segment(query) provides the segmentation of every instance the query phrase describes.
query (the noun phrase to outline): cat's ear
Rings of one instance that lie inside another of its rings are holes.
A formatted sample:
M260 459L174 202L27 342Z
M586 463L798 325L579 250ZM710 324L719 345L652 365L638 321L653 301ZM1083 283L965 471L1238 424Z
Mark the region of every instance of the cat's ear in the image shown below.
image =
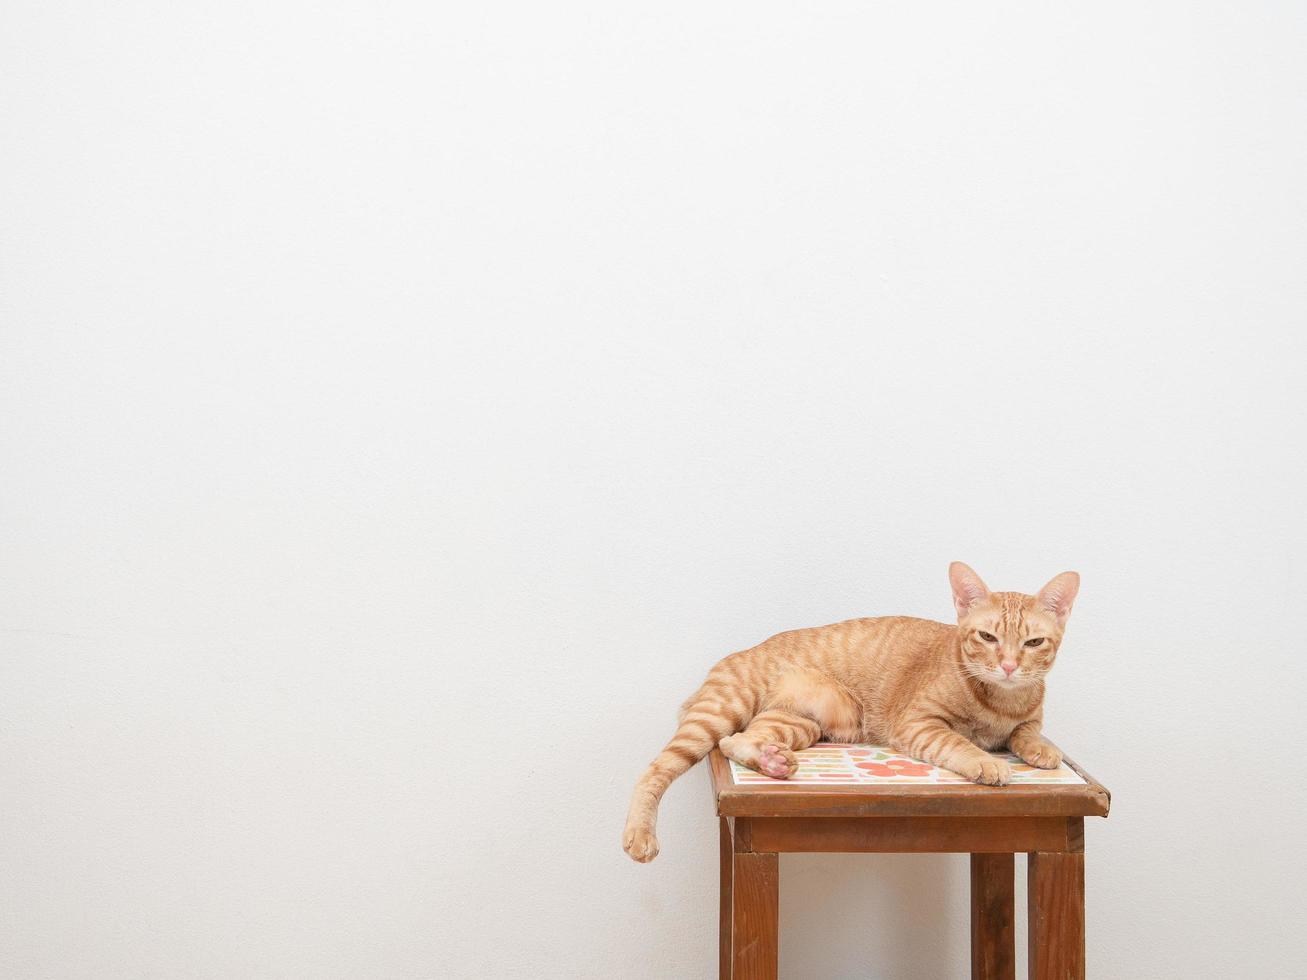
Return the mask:
M967 565L959 561L953 561L949 568L949 577L955 605L960 620L974 603L988 596L989 589L976 573Z
M1041 606L1056 616L1060 625L1064 625L1069 615L1079 588L1080 578L1077 572L1067 571L1054 577L1039 592L1037 598Z

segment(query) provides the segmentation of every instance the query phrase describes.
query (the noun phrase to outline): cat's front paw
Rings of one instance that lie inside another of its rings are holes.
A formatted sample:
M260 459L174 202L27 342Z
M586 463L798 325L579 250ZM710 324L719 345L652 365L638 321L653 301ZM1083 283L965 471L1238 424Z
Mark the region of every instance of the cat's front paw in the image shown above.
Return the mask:
M1005 785L1011 782L1012 776L1011 768L1006 761L987 755L984 759L978 760L963 774L977 783L988 785Z
M1050 743L1041 739L1036 742L1028 744L1024 744L1019 748L1014 748L1014 752L1027 764L1034 767L1044 769L1056 769L1062 764L1063 758L1062 752Z

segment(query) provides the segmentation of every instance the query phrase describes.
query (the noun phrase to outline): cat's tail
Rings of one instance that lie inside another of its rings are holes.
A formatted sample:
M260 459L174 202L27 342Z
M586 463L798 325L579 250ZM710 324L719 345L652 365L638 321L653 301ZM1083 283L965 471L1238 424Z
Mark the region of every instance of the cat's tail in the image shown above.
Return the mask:
M680 723L673 737L646 770L637 783L633 794L623 835L623 847L630 857L641 863L651 861L660 851L655 832L658 804L669 784L706 756L722 738L740 731L751 714L741 700L727 692L727 678L710 676L704 686L682 706L679 716Z

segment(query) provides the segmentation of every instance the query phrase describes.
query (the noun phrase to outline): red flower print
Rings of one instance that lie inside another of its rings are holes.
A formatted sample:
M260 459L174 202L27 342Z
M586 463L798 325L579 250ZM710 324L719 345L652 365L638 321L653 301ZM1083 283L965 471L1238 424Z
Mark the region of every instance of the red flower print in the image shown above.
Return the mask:
M929 764L905 758L893 758L882 762L857 762L854 766L879 777L907 776L916 777L929 776L934 767Z

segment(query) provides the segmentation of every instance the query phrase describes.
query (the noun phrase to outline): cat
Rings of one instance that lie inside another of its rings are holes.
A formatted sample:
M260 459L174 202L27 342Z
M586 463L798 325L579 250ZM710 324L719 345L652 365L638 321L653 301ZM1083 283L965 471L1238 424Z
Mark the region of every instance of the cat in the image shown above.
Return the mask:
M975 571L956 561L948 568L958 626L910 617L864 618L777 634L753 648L726 656L711 669L704 684L681 706L677 732L636 783L623 836L623 848L635 861L648 862L659 854L655 828L658 804L668 785L718 746L724 755L749 768L781 780L797 769L795 753L820 740L878 743L958 773L978 783L1003 786L1012 778L1009 764L985 751L1007 747L1028 765L1052 770L1061 764L1062 753L1041 735L1044 680L1056 656L1080 582L1077 572L1061 572L1035 595L990 591Z

